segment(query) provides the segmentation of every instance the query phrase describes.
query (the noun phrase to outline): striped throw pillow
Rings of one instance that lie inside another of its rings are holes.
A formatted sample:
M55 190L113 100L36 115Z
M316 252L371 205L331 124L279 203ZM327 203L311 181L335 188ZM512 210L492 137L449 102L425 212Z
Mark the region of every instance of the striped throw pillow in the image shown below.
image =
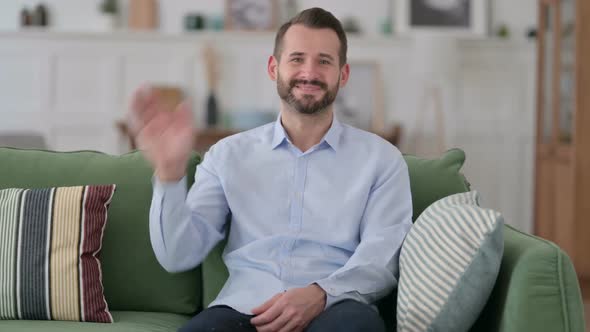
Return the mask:
M419 217L405 239L400 255L400 275L398 289L397 316L397 331L468 331L475 321L484 307L496 281L503 253L503 219L499 212L479 207L479 197L476 191L452 195L439 200L428 207Z
M62 187L39 189L0 189L0 319L45 320L61 320L109 323L113 321L103 294L101 266L98 256L107 219L107 210L115 190L115 184L90 186Z

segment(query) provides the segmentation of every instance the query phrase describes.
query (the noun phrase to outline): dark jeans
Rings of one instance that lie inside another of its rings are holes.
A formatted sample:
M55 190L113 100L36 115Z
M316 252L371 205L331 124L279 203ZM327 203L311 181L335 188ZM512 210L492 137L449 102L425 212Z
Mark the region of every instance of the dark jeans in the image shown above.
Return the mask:
M335 304L324 311L309 324L305 331L308 332L329 332L333 331L352 332L385 332L385 327L383 322L378 313L368 305L352 300L346 300ZM203 332L207 331L226 332L256 332L256 328L250 324L250 319L254 316L243 314L227 306L214 306L203 311L191 319L179 332Z

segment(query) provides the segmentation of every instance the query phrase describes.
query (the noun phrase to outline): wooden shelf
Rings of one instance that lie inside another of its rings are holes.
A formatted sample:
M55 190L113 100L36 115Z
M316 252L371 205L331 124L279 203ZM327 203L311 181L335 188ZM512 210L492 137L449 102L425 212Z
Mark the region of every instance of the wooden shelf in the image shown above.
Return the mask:
M15 31L0 31L0 38L33 39L61 39L66 40L79 39L83 40L128 41L137 41L182 42L188 41L197 43L211 41L226 43L248 44L255 43L270 46L275 36L275 32L247 31L214 31L208 30L196 32L168 33L157 31L145 31L122 29L106 32L80 31L64 31L33 27ZM531 49L535 47L535 41L527 39L506 39L494 37L468 36L461 36L457 38L459 48L466 49L473 48L494 49ZM389 36L375 35L357 35L353 34L348 37L349 48L396 46L407 48L413 47L412 39L408 36L394 35Z

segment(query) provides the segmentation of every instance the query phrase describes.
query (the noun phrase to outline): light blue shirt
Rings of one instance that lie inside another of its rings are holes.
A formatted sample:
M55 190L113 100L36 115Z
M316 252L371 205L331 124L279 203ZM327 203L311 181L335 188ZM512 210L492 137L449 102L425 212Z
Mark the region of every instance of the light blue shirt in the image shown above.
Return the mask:
M281 124L280 115L277 121L221 140L207 152L202 163L197 167L194 184L187 193L186 178L177 183L163 183L154 179L154 189L150 215L150 237L157 259L168 272L175 272L190 269L201 263L213 247L229 233L228 242L223 253L223 259L229 271L229 278L217 298L210 305L226 305L247 314L279 292L316 283L328 293L326 307L345 299L353 299L370 304L392 291L397 285L399 252L403 241L411 226L412 208L408 169L402 156L396 148L378 136L341 123L334 117L331 127L319 144L303 153L292 144ZM231 212L231 227L225 223Z

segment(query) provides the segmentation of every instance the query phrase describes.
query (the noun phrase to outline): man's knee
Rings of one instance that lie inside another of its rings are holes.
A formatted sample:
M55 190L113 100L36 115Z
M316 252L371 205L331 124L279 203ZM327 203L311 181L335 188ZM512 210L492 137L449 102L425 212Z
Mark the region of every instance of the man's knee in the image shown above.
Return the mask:
M326 310L313 320L306 331L309 332L332 331L336 331L365 332L363 331L385 332L385 328L384 323L377 311L370 306L360 302L351 300L347 300L335 304Z

